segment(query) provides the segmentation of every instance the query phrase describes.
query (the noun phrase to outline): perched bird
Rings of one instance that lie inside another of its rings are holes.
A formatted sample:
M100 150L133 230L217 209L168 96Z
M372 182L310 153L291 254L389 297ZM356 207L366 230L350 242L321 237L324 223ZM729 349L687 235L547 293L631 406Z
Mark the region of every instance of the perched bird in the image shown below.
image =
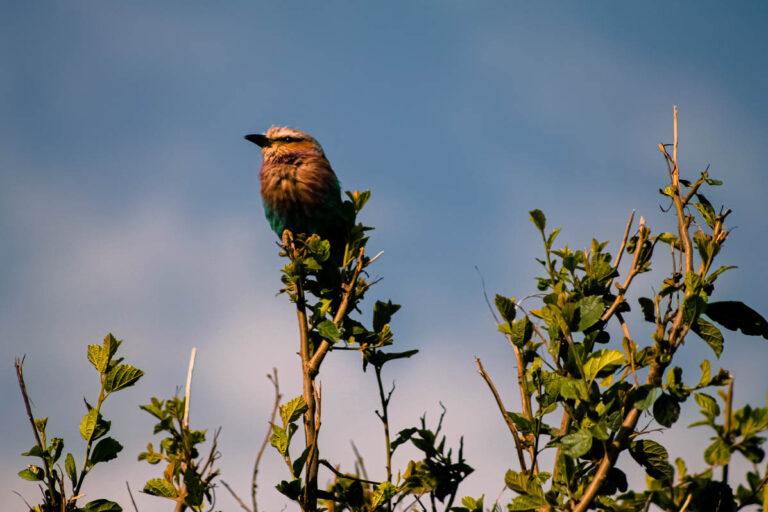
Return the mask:
M295 233L317 234L331 242L332 252L337 254L342 251L348 225L348 217L342 202L339 182L320 144L310 135L302 131L285 127L272 127L264 134L246 134L245 139L259 146L264 157L260 173L260 188L266 217L273 231L281 238L285 229Z

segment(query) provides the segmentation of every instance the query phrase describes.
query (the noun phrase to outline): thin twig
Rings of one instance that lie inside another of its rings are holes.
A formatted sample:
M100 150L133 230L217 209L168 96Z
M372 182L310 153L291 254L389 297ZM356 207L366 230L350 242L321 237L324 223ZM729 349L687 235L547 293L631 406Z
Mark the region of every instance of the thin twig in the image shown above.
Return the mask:
M362 478L357 477L353 475L346 474L341 472L326 460L322 459L319 462L319 464L327 468L335 475L340 478L356 481L376 486L380 485L381 482L378 482Z
M488 386L494 398L502 416L513 438L517 453L518 458L522 471L527 471L527 468L523 452L522 441L518 430L516 426L509 416L501 398L492 380L485 370L480 359L475 357L476 364L479 372Z
M185 401L183 421L183 427L188 429L189 423L189 412L190 406L191 386L196 356L197 348L193 347L191 351L186 379L185 394Z
M229 492L243 510L247 512L253 512L242 500L232 489L225 480L220 480L222 484Z
M132 492L128 481L125 482L127 490L127 491L129 495L133 508L135 512L139 512L139 510L132 494Z
M693 496L692 494L688 494L688 495L681 508L679 512L686 512L687 508L691 501Z
M626 246L631 228L636 211L632 210L627 222L621 243L618 251L615 256L613 265L614 269L618 269Z
M269 427L257 453L253 468L251 486L251 490L252 512L258 512L257 495L257 477L261 460L271 437L272 429L282 397L280 393L277 367L273 367L272 374L267 376L274 388L275 398L269 421Z
M15 359L15 367L18 383L22 396L27 416L33 431L36 443L41 452L45 452L45 447L42 441L32 412L31 405L24 378L23 371L24 357ZM50 469L48 463L44 461L43 467L45 474L45 482L50 494L52 500L55 495Z
M350 440L351 447L355 456L356 466L359 470L360 474L362 474L364 478L369 479L368 475L364 460L362 456L354 442Z

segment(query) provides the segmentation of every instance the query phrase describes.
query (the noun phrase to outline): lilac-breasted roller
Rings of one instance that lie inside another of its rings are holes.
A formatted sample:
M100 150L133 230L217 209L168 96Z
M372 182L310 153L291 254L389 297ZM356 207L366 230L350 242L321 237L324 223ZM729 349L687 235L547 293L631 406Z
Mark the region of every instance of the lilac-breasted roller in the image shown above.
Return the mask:
M285 127L272 127L264 134L245 135L245 139L259 146L264 157L260 172L260 188L266 217L273 230L280 238L286 228L293 233L317 234L322 238L330 241L334 254L343 249L348 223L341 197L339 182L320 144L310 135L302 131Z

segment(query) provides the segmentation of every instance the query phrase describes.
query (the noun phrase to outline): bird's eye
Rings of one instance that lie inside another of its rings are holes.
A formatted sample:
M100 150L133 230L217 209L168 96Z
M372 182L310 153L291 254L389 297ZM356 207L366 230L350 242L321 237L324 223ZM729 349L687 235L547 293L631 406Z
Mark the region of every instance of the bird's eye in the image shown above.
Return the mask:
M293 142L295 140L294 138L289 136L286 136L282 138L282 141L287 143L289 142Z

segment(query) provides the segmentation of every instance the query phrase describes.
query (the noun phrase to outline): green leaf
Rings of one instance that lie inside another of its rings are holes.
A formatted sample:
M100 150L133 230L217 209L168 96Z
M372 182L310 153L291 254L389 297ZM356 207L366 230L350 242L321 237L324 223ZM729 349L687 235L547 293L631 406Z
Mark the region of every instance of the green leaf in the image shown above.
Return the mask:
M150 495L169 498L176 498L178 495L176 490L172 483L160 478L155 478L147 481L143 489L143 492Z
M270 437L270 444L283 456L287 455L289 444L288 433L285 429L273 423L272 428L272 433Z
M392 317L401 307L400 305L392 303L391 300L386 302L378 301L374 304L373 313L373 328L374 332L380 332L384 327L386 325L390 323Z
M599 320L603 313L605 308L601 296L585 296L576 303L579 313L578 331L585 331Z
M633 407L641 411L645 411L651 407L661 391L660 388L652 385L642 385L634 391L632 395L633 403Z
M497 294L494 301L497 309L503 320L510 323L514 321L516 314L516 307L514 298L508 298L504 296Z
M740 329L744 334L754 336L758 335L768 339L768 321L750 307L741 302L735 301L723 301L708 304L706 308L705 314L710 318L727 329L735 331Z
M695 401L699 406L703 414L709 418L713 418L717 417L720 413L720 409L715 399L709 395L704 393L696 393L694 397Z
M87 348L87 358L89 362L93 365L96 370L99 370L100 361L101 357L101 346L97 344L89 344Z
M144 375L143 371L127 364L119 364L110 369L105 380L105 391L109 393L115 392L133 385Z
M303 396L300 395L280 406L280 414L284 427L297 420L308 408Z
M587 453L592 448L592 434L586 430L579 430L571 434L564 436L560 441L564 453L573 458L577 458Z
M43 458L46 456L46 451L42 450L38 445L35 445L26 452L21 453L22 456L31 456Z
M679 401L667 393L663 393L656 401L653 406L653 415L656 421L661 425L665 427L671 427L679 418L681 408Z
M307 459L311 446L305 448L301 455L293 461L292 466L293 476L300 476Z
M94 448L90 457L90 463L95 464L101 462L106 462L115 459L117 455L123 448L119 442L109 436L99 441Z
M534 480L532 476L523 472L517 472L510 469L505 474L505 483L509 489L519 494L528 495L543 496L544 494L540 483Z
M279 491L279 492L294 501L298 499L302 492L302 484L300 479L295 479L289 482L287 481L282 481L274 487Z
M729 463L730 459L730 448L724 443L722 439L718 438L704 450L704 458L707 463L711 465L724 465Z
M691 330L695 333L708 344L718 358L719 358L723 350L724 342L723 336L719 329L713 324L699 317L696 322L692 325Z
M621 352L613 349L602 349L592 353L584 364L584 376L590 384L598 375L603 369L610 368L617 366L623 365L625 361L624 356Z
M76 464L74 458L71 453L67 453L65 460L65 469L66 473L70 480L73 486L75 486L77 481L77 475Z
M700 382L699 380L698 386L708 386L712 379L711 366L710 362L705 358L700 364L701 372Z
M535 209L529 212L531 220L539 231L543 232L546 226L546 218L543 212L539 209Z
M715 219L716 215L714 209L711 204L703 195L697 194L699 201L693 204L694 206L700 214L710 228L714 228Z
M668 460L668 454L665 448L660 444L654 441L647 439L633 441L630 445L629 452L636 462L645 468L647 474L655 479L665 481L671 481L674 475L674 471Z
M82 508L82 512L122 512L122 507L118 504L114 502L108 500L102 499L98 499L88 503Z
M543 496L521 495L516 497L512 502L508 504L508 511L514 512L535 510L548 504Z
M32 481L42 481L44 478L44 471L41 467L33 465L29 465L26 469L21 470L18 474L18 476L25 480Z
M58 460L62 452L64 446L63 439L55 437L51 439L48 449L49 459L51 463L56 463Z
M334 343L340 339L340 333L336 325L330 320L325 320L317 326L317 330L320 335L325 339L332 343Z
M527 343L531 339L533 332L533 325L530 321L527 316L525 316L519 320L512 322L510 331L509 332L510 341L516 346L521 347Z
M86 415L82 418L79 429L82 437L85 441L91 440L97 425L99 415L97 409L91 408Z
M650 299L646 297L641 297L638 299L644 318L644 320L651 323L655 323L656 319L655 314L655 307L654 302Z

